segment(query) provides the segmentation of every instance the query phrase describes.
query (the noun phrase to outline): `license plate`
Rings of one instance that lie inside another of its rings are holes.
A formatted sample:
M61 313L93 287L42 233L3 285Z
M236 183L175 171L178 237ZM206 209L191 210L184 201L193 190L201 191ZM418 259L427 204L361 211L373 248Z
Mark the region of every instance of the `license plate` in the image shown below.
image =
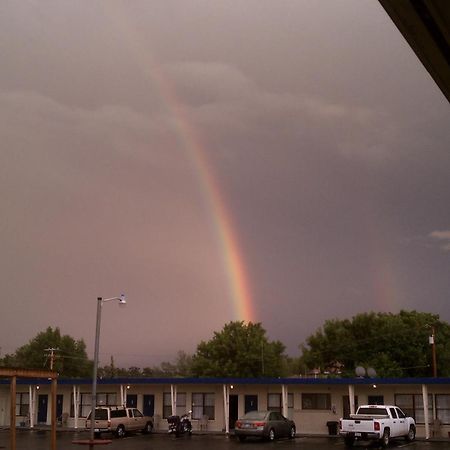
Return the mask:
M356 438L357 437L361 437L361 433L357 433L359 432L355 433Z
M98 433L100 431L98 430L100 429L96 428L95 427L94 432Z
M250 428L251 426L251 424L247 423L245 425L244 423L244 428Z

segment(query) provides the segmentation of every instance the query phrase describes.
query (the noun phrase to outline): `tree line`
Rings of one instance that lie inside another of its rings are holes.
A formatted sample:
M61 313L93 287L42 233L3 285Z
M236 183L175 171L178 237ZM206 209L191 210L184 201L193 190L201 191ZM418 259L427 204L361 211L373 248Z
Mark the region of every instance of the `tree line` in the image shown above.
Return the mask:
M250 378L303 376L338 377L354 377L356 367L368 369L368 375L382 377L431 377L434 369L440 377L450 377L450 324L439 319L438 315L413 311L401 311L397 314L368 312L359 314L349 319L329 319L299 347L300 357L287 356L285 344L277 340L271 341L261 323L233 321L226 324L207 341L201 341L192 355L180 350L174 361L143 368L137 367L121 368L116 366L112 356L109 364L98 368L98 376L107 378L122 377L227 377ZM27 368L52 368L58 372L60 377L91 377L93 362L87 357L85 342L62 334L59 328L49 327L13 353L0 358L0 366ZM435 332L434 341L430 343L431 330Z

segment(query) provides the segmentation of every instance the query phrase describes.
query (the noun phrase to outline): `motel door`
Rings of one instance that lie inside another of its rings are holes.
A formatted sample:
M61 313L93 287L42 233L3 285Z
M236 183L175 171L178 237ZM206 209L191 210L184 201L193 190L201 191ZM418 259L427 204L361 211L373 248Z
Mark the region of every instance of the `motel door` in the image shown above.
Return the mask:
M229 398L229 428L230 430L235 428L235 423L238 418L238 395L230 395Z
M40 423L46 423L47 421L48 401L48 395L44 394L38 396L38 411L37 422Z
M57 420L59 417L62 422L63 404L63 396L62 394L58 394L56 397L56 416Z
M130 408L137 408L137 394L128 394L126 397L126 406Z
M143 414L147 416L153 417L154 415L154 395L152 394L145 394L143 397Z
M258 410L258 396L256 395L245 395L245 413L249 412L250 411L254 411Z
M344 395L346 396L343 396L343 418L349 418L350 416L350 399L348 395ZM355 411L358 407L358 396L355 396Z

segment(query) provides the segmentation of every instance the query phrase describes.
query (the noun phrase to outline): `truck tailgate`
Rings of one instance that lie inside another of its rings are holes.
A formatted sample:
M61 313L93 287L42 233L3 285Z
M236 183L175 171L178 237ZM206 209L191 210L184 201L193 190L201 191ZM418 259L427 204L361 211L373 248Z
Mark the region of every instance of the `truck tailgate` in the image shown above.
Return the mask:
M374 426L373 424L374 420L370 418L371 419L352 419L342 420L342 431L347 432L374 432Z

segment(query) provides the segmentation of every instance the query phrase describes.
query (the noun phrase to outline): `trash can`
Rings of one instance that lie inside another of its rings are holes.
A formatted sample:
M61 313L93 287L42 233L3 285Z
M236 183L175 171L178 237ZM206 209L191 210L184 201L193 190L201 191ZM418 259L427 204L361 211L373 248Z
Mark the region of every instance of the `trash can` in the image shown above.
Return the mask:
M338 433L338 422L336 421L328 421L327 424L328 430L328 434L331 435L337 435Z

